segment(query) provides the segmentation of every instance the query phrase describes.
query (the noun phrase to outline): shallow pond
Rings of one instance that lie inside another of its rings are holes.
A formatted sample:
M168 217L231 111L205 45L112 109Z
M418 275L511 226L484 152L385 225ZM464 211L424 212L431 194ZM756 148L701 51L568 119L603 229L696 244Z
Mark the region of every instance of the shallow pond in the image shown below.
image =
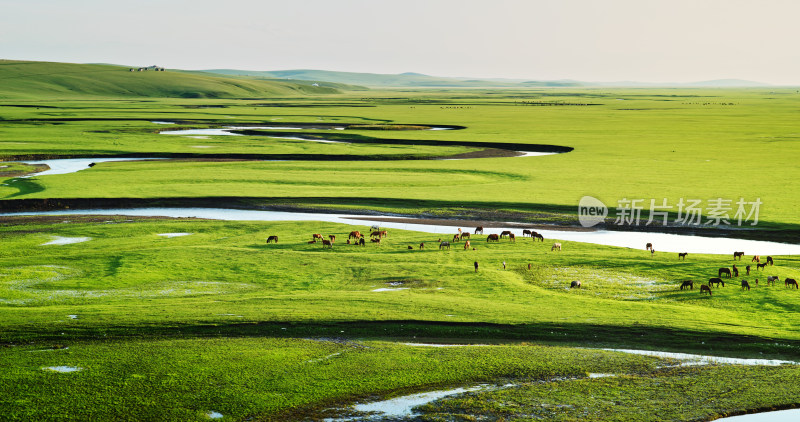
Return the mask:
M536 230L549 240L563 240L631 248L644 250L644 245L650 241L657 250L656 254L668 252L680 252L718 254L731 254L734 250L746 251L750 254L769 255L800 255L800 245L783 243L729 238L720 238L647 232L608 231L604 230L590 231ZM0 216L27 215L83 215L87 214L102 215L156 216L173 217L192 217L232 221L322 221L369 227L378 224L384 229L402 229L442 235L446 238L458 232L455 226L430 225L401 222L374 222L370 217L393 219L402 217L372 216L364 216L340 214L303 213L215 208L136 208L126 209L64 210L60 211L7 213ZM522 238L522 227L497 227L485 229L486 234L508 230L515 234L519 242L531 240ZM564 252L568 251L568 246L564 245ZM466 231L471 231L471 227L465 227Z
M737 422L795 422L800 421L800 409L791 409L789 410L777 411L749 414L716 419L716 421Z
M28 164L45 164L51 169L22 177L23 178L50 175L65 174L72 173L90 168L92 163L97 163L121 161L157 160L166 158L106 158L97 157L93 158L56 159L45 160L23 161Z

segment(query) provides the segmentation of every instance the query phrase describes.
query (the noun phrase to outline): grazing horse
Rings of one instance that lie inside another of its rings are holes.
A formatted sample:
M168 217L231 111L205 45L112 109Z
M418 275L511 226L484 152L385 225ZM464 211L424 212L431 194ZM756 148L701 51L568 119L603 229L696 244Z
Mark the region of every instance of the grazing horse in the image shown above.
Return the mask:
M718 288L721 283L723 288L725 285L724 281L720 278L710 278L709 281L709 286L711 286L716 283Z
M468 232L462 232L460 235L461 239L470 239L470 233Z
M688 252L683 252L685 253L680 253L678 254L679 258L679 260L685 260L685 259L688 254Z
M277 243L278 241L278 236L276 235L273 235L269 236L266 242L267 243L273 243L271 242Z
M760 256L758 255L754 255L751 261L752 262L760 262Z
M465 243L464 248L464 250L468 250L471 246L470 242L468 239Z
M767 279L767 285L769 286L770 284L774 285L776 281L778 282L780 281L778 276L768 276Z
M495 241L498 242L499 240L499 235L495 234L489 234L487 237L487 242L491 241Z
M577 280L575 280L570 283L570 288L581 288L581 282Z
M741 286L742 290L743 290L747 289L748 291L750 290L750 286L748 282L746 280L742 280L741 282Z
M413 246L409 245L408 248L409 250L413 250Z
M320 234L312 234L312 240L317 240L315 239L323 240L323 236Z
M688 289L693 290L693 281L691 280L685 280L687 281L683 281L680 287L680 290L684 290L686 288L690 288Z
M509 235L509 239L511 242L515 242L515 235L514 233L510 233Z
M380 231L379 232L381 237L387 237L388 235L388 234L387 230L382 230Z
M537 238L538 239L542 242L543 242L543 236L541 234L534 232L533 235L534 242Z
M365 246L365 241L364 237L360 237L358 241L358 245L363 246Z
M419 246L420 251L421 250L424 249L425 244L423 243L425 242L421 242Z
M732 268L733 276L735 277L739 277L739 273L738 269L734 264Z
M322 246L324 249L327 245L327 247L332 249L332 241L328 240L322 240Z
M307 242L309 243L307 244L314 244L318 242L316 240L312 240Z
M774 264L773 260L771 256L767 256L766 259L766 263L770 265L770 266L774 265Z
M761 264L763 263L757 263L757 270L764 269L762 268L766 267L767 263L765 262L765 263Z
M511 231L502 231L500 235L500 238L502 238L506 236L508 236L512 234Z
M522 231L522 235L523 237L527 236L531 236L532 238L532 231L527 229L525 229Z
M376 243L378 245L382 244L381 243L381 239L379 236L378 238L374 238L370 239L370 242Z
M370 237L373 238L380 238L381 236L381 232L379 231L374 231L370 233Z
M751 267L752 266L748 265L746 267L746 274L749 276L750 275Z
M441 250L445 248L449 250L450 250L451 247L450 242L444 241L440 243L439 248Z
M700 290L701 294L707 291L710 297L711 295L712 297L712 292L710 286L703 284L700 286Z
M735 260L738 258L741 262L741 259L744 255L746 253L742 252L734 252L733 255L733 259Z
M787 278L783 281L785 281L785 285L786 287L790 287L793 285L796 289L800 289L800 286L798 286L798 282L794 279Z
M460 236L459 234L455 234L452 241L455 242L459 241L460 240Z
M474 233L476 234L481 233L479 234L484 234L484 230L483 226L479 226L475 228Z
M718 277L721 277L723 273L724 274L727 274L727 278L731 278L731 272L729 268L723 267L718 270Z
M652 243L649 243L649 241L646 245L646 250L652 250L653 248L653 247Z
M561 250L562 246L560 242L559 244L558 241L556 244L555 242L551 248L551 251L556 250L562 251Z
M348 239L352 239L353 238L357 239L361 238L361 234L360 231L351 231L349 235Z
M331 242L331 243L335 242L336 238L336 236L334 235L330 235L328 236Z

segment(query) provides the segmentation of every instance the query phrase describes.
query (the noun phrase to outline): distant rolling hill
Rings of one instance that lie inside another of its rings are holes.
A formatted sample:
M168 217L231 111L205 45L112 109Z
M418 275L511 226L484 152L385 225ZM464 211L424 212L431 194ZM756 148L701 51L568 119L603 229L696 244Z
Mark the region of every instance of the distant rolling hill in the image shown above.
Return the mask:
M186 98L252 98L336 93L340 90L364 88L335 83L315 83L304 81L271 80L251 78L235 75L224 75L199 72L186 72L167 69L163 71L129 71L129 67L112 65L0 60L0 98L24 98L92 96L105 97L163 97Z
M212 69L205 72L230 75L269 77L295 81L299 80L319 82L323 81L374 87L438 87L442 88L477 87L548 87L582 86L575 81L531 81L508 79L486 79L439 77L410 72L399 74L385 74L346 72L302 69L298 70L264 71L253 71L229 69Z

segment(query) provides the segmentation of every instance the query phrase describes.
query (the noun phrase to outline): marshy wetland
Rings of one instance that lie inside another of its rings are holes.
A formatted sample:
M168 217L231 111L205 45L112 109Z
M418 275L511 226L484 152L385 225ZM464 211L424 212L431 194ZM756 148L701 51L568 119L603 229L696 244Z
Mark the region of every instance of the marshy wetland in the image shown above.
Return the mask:
M363 92L320 93L267 99L105 98L0 98L0 211L0 367L0 420L56 420L703 420L800 406L800 294L783 280L800 278L797 148L800 95L790 89L557 89L511 90L415 90L365 96ZM621 198L664 199L674 205L680 198L761 200L758 225L613 227L613 217L591 230L578 225L578 200L587 194L613 207ZM735 263L740 273L710 295L678 288L685 279L700 285ZM80 158L80 171L44 173L40 162ZM411 397L396 415L387 414L387 400ZM517 239L487 242L489 234L511 231ZM774 257L774 264L756 269L753 255ZM719 357L687 366L686 354ZM355 229L367 235L364 247L347 238ZM460 230L471 232L470 247L452 237ZM521 234L528 227L544 235L543 243ZM336 236L329 249L311 235ZM373 224L388 234L370 243ZM625 237L623 243L597 240L602 236ZM555 153L542 156L519 156L518 151ZM678 353L651 356L628 350ZM569 289L572 280L582 280L581 289Z

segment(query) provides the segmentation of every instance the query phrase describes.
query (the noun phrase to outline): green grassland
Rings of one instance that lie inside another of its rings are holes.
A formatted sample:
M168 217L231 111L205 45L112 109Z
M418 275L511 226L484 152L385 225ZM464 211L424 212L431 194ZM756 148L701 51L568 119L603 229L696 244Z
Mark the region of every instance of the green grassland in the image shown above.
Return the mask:
M564 241L562 252L528 239L488 244L484 235L473 238L474 250L436 248L438 235L392 229L381 245L344 245L352 226L318 222L248 222L73 215L60 217L0 217L0 420L208 420L210 412L220 412L226 420L313 420L352 413L343 407L358 401L479 383L511 387L474 393L425 406L423 420L514 420L538 417L565 420L710 420L720 415L798 406L797 365L673 367L675 361L596 350L604 347L662 350L729 356L798 360L800 293L781 285L765 286L767 275L800 278L800 257L775 255L775 264L748 278L753 290L740 290L738 277L709 296L677 288L683 279L703 283L731 262L731 256L692 254L683 262L674 255ZM104 205L197 204L226 207L377 211L418 215L575 224L578 199L591 194L613 208L622 198L761 200L759 225L736 236L798 239L798 93L796 89L637 89L581 88L363 91L356 87L186 72L130 72L123 67L2 61L0 73L0 210L73 207L101 200ZM35 170L17 159L117 156L172 158L167 160L102 163L77 173L19 178ZM293 123L311 125L307 130L262 130L243 136L194 137L159 134L163 130ZM569 147L571 152L541 157L499 157L496 151L517 144ZM330 250L309 242L312 233L335 234L339 240ZM427 342L483 345L437 348L405 344ZM273 137L299 136L354 142L322 143ZM78 244L44 245L58 237L89 239ZM46 368L60 365L82 368L75 373L57 373ZM589 373L614 373L615 378L587 379ZM456 130L424 130L436 124L464 128ZM568 289L571 280L582 280L583 289ZM279 244L265 244L269 235L279 235ZM332 124L347 126L346 130L323 130Z
M6 219L0 231L5 245L0 254L0 317L4 321L0 341L4 346L0 407L14 419L124 419L203 420L209 410L234 418L296 419L363 398L473 383L531 382L559 377L585 377L588 372L638 374L635 382L658 382L665 361L573 347L619 347L702 352L707 354L796 359L800 343L797 310L800 294L781 285L740 290L735 281L706 297L695 290L678 291L681 279L703 280L730 258L695 254L685 262L668 254L567 242L560 253L530 239L488 244L481 235L472 240L477 250L437 250L435 235L391 229L381 245L356 246L343 243L352 226L312 222L222 222L187 219L64 216L43 218L21 217ZM794 388L796 368L763 369L780 375L755 408L750 406L755 390L719 405L697 408L699 417L745 409L798 404L779 392ZM799 259L787 256L759 275L800 276ZM490 347L438 348L408 346L403 343L433 341L496 344ZM338 236L331 250L306 242L315 231ZM691 372L695 385L719 382L717 368ZM89 237L84 243L43 245L56 237ZM725 379L748 390L742 372L732 372ZM84 368L76 373L55 373L45 368L64 365ZM621 387L613 391L632 401L638 396ZM572 279L584 280L581 291L566 288ZM279 243L265 244L268 235L279 235ZM679 412L685 404L675 400L670 411ZM757 380L763 372L741 368ZM159 233L191 233L167 239ZM417 249L419 242L430 242L427 249ZM482 265L476 274L472 262Z

